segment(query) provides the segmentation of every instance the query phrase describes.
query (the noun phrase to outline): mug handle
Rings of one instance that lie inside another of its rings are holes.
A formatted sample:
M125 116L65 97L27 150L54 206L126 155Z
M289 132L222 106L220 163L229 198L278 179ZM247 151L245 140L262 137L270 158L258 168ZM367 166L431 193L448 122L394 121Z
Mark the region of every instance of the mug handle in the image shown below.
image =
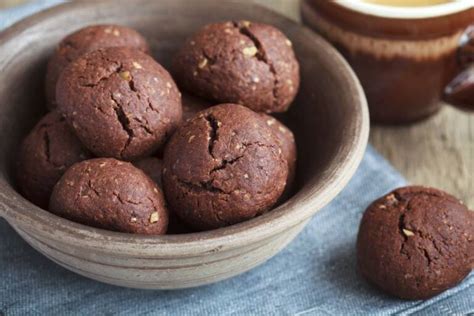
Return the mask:
M444 91L443 98L444 101L461 109L470 111L474 111L474 23L466 29L465 33L461 36L460 46L458 50L458 63L461 69L461 71L446 87Z

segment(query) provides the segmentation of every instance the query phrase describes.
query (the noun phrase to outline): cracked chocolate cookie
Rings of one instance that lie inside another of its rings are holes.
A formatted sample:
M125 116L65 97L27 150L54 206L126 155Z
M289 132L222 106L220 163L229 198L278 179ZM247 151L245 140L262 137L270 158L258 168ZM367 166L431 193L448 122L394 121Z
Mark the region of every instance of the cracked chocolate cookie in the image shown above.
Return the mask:
M243 106L234 104L222 104L204 110L178 128L165 148L163 175L163 184L166 197L171 208L188 225L198 230L213 229L238 223L263 213L273 206L284 190L288 173L288 165L280 147L273 132L260 115Z
M83 144L92 152L98 156L115 158L125 160L133 160L146 156L159 149L180 122L182 114L181 96L173 80L167 71L149 56L135 49L122 47L101 49L84 55L69 64L63 72L57 86L57 95L58 109L65 117Z
M263 118L268 126L272 129L275 134L278 144L282 150L282 153L288 164L288 173L287 184L285 189L285 193L281 196L287 198L292 188L295 177L296 170L297 152L296 144L294 135L290 129L281 122L275 118L267 114L261 113L262 118Z
M365 212L359 230L357 245L358 266L362 275L369 281L390 294L407 299L426 299L436 295L454 286L469 274L474 264L474 213L453 196L435 189L417 186L410 186L397 189L372 203Z
M173 64L174 75L180 85L187 90L195 94L215 101L242 104L256 111L263 112L282 112L286 111L298 91L299 83L299 66L292 48L292 44L285 35L275 28L269 25L244 21L237 22L226 22L207 25L188 40L175 57Z
M149 52L149 47L144 37L134 30L125 26L115 25L92 25L81 29L67 36L60 42L48 63L45 81L45 86L48 108L52 109L56 107L56 84L61 73L66 66L72 61L84 54L101 48L126 46L127 47L133 47L144 52Z
M57 215L76 222L95 227L120 232L153 235L165 234L168 224L168 215L161 189L142 171L129 163L110 158L97 158L78 163L70 167L55 186L50 201L49 210Z
M21 193L31 202L43 208L47 208L50 196L54 186L67 169L73 164L86 159L90 157L90 153L85 149L78 139L70 129L64 118L54 110L43 117L26 137L22 142L19 153L16 172L17 178L17 183Z

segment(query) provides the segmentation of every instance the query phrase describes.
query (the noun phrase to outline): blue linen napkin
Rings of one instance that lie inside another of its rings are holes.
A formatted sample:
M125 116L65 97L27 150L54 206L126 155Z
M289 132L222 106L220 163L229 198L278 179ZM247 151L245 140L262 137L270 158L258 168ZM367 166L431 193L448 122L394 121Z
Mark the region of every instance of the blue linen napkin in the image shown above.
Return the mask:
M171 291L149 291L120 288L96 282L72 273L48 260L25 243L4 220L0 220L0 316L15 315L81 315L85 314L110 315L255 315L354 315L429 314L460 315L474 313L474 272L458 286L430 300L406 302L387 296L366 284L356 272L355 243L359 222L365 208L372 200L394 188L406 184L404 180L370 145L356 174L342 193L328 206L316 214L301 234L284 250L266 263L235 278L199 288ZM18 19L60 1L56 0L47 0L0 12L0 28L5 27Z

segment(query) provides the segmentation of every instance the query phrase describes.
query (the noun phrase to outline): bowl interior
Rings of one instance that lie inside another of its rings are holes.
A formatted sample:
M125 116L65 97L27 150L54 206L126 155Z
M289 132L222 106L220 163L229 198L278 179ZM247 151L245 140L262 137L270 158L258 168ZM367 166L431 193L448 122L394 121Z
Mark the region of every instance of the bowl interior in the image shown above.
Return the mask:
M361 159L367 139L368 121L365 99L356 79L339 54L322 39L301 26L266 9L247 3L238 2L200 1L192 5L186 0L138 1L119 1L70 3L39 14L11 28L0 37L0 136L0 202L6 207L9 221L31 221L31 229L51 231L63 230L73 234L111 238L118 242L129 242L142 238L143 242L175 244L233 236L245 230L262 231L269 225L281 230L300 223L331 200L348 180ZM301 85L299 93L289 112L285 114L285 120L295 133L298 147L297 192L289 201L263 216L241 224L209 232L179 236L143 237L103 231L68 222L36 207L24 199L15 191L13 172L16 152L22 139L45 111L43 82L47 60L59 40L72 31L90 24L115 23L133 27L147 37L153 49L153 57L167 68L173 54L189 35L205 24L217 21L242 19L252 20L271 24L279 28L291 39L301 66Z

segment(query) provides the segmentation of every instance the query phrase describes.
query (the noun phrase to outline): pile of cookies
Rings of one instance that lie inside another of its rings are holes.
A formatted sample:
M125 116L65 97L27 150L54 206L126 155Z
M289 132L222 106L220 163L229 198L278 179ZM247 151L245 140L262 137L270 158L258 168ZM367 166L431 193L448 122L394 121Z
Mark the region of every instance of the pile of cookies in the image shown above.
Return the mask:
M145 38L133 29L116 25L98 25L86 27L68 36L61 41L48 64L45 85L49 113L42 118L24 140L20 149L17 171L18 186L22 194L33 203L55 214L79 223L120 232L144 234L159 234L216 229L250 219L269 210L288 193L295 175L296 161L296 146L293 134L285 125L268 114L287 111L299 88L299 67L290 41L276 28L264 24L242 21L217 23L205 26L187 41L175 55L172 70L173 76L150 55L150 48ZM183 103L180 88L187 93Z

